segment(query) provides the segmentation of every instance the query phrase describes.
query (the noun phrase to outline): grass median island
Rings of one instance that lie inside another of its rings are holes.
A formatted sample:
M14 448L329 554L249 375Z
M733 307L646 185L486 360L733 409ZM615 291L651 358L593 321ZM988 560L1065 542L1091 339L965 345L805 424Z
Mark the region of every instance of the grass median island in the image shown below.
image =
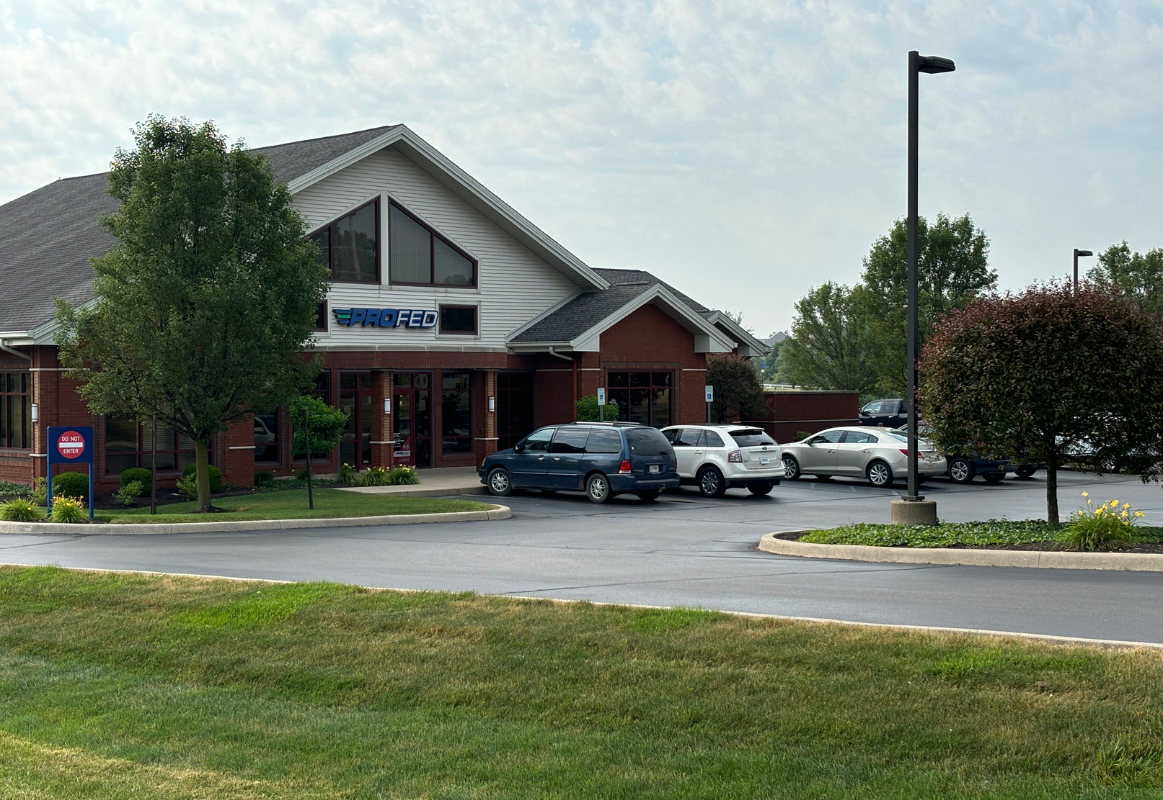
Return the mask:
M193 501L159 506L157 515L149 515L149 508L136 508L123 511L101 511L96 514L96 521L129 524L140 523L211 522L303 518L323 518L472 511L488 510L492 505L478 502L440 498L395 496L388 494L365 494L332 489L314 489L314 510L308 508L307 490L302 489L213 498L213 503L222 513L195 514L197 503Z
M924 548L966 546L1012 545L1039 542L1053 542L1064 527L1041 521L1021 521L991 520L985 522L941 523L935 526L911 526L861 523L809 532L798 540L807 543ZM1136 527L1135 533L1138 542L1163 542L1163 528Z
M260 584L171 577L78 573L49 568L0 568L0 795L17 797L154 798L418 797L521 798L636 797L761 798L1081 798L1158 797L1163 780L1163 655L735 617L691 610L647 610L448 594L379 592L331 584Z

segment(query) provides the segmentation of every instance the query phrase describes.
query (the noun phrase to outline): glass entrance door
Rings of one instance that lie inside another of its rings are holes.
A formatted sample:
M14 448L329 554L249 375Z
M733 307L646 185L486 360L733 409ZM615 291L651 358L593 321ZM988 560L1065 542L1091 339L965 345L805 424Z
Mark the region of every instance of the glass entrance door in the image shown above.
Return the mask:
M427 373L393 373L393 460L397 463L405 463L420 467L430 467L432 463L432 424L431 375Z
M348 415L346 426L340 444L340 462L350 464L358 469L371 464L372 390L371 372L353 373L340 373L339 409Z

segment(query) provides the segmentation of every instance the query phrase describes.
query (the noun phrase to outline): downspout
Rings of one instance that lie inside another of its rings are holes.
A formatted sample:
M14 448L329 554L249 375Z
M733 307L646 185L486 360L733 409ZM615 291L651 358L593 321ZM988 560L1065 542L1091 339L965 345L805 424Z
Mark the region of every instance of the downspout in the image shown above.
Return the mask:
M571 382L572 386L571 395L572 397L571 406L573 410L574 422L576 422L577 410L578 375L577 368L577 362L572 355L566 355L556 352L553 347L549 347L548 351L551 355L571 362Z
M4 340L0 338L0 350L21 358L27 361L31 362L31 356L25 354L11 348L6 345Z

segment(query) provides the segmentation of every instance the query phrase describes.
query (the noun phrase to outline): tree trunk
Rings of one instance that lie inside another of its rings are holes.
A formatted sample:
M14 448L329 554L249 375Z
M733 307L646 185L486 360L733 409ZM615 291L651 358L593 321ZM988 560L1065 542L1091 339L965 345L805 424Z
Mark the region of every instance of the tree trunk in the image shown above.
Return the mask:
M208 444L201 441L195 441L196 461L196 479L198 498L198 512L206 512L212 509L211 498L208 455Z
M1046 466L1047 482L1046 486L1047 496L1047 518L1049 523L1056 524L1060 523L1057 493L1057 478L1058 458L1056 453L1052 453L1047 459Z

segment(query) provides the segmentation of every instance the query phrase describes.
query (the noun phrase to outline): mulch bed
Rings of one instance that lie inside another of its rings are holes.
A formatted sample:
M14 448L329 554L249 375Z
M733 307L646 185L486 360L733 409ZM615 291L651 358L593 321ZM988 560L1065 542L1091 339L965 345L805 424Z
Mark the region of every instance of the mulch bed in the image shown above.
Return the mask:
M976 545L954 544L947 549L1007 550L1024 551L1053 551L1061 549L1055 541L1008 544ZM1135 543L1135 544L1122 548L1117 551L1123 553L1136 553L1163 554L1163 543ZM804 532L775 533L775 538L798 542L806 533ZM930 549L928 548L913 548L917 549Z

